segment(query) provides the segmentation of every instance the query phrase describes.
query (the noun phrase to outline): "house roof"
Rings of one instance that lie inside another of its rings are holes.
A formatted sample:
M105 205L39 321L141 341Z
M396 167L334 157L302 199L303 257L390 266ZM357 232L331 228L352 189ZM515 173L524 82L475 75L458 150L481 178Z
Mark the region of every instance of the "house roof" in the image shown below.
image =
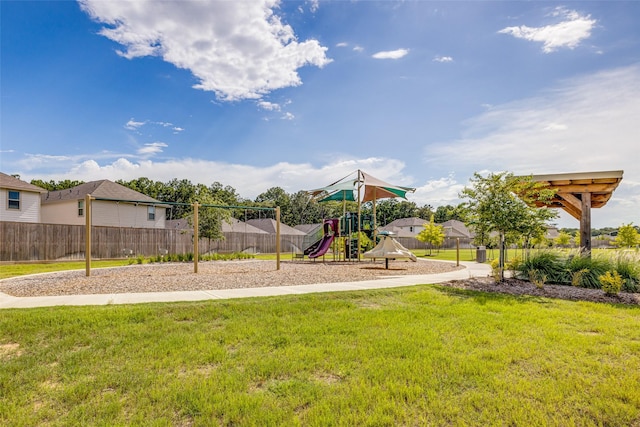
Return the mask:
M406 228L396 227L397 226L388 227L390 226L380 227L380 231L385 231L394 233L394 237L415 237L416 233L408 231Z
M77 200L83 198L87 195L97 198L110 199L118 201L135 202L153 204L162 204L162 202L121 185L108 180L100 180L85 183L69 189L48 192L41 195L43 204L52 203L69 200Z
M297 230L298 230L308 235L309 234L313 234L321 228L322 228L322 224L320 223L316 223L314 224L303 224L297 225L293 228Z
M36 186L4 173L0 172L0 188L3 188L11 190L16 190L32 192L41 193L45 193L48 191L40 187Z
M254 233L259 234L267 234L267 232L232 217L229 222L223 220L222 227L222 231L225 232ZM175 220L167 220L165 223L165 228L183 230L192 230L193 227L191 226L186 218L182 218Z
M252 219L247 221L247 223L256 227L270 234L276 234L276 222L274 219L264 218L262 219ZM291 227L285 224L281 223L280 226L280 235L300 235L304 236L306 233Z
M445 222L437 225L445 227L445 233L447 237L454 237L469 238L473 237L472 234L462 221L454 220L449 220Z
M391 222L385 226L385 229L389 227L402 227L419 226L423 226L430 221L415 217L410 218L403 218L397 219Z

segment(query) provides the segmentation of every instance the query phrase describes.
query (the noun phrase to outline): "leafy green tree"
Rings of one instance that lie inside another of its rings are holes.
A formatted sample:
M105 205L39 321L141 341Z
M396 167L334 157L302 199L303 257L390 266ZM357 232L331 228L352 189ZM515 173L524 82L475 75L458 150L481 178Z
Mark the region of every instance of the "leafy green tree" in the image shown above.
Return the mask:
M640 235L637 230L633 225L633 222L628 224L624 224L618 229L618 233L613 243L619 247L631 247L636 246L640 244Z
M433 214L429 223L425 223L423 227L425 228L415 237L420 241L426 244L427 242L429 245L429 255L431 255L433 246L440 246L444 242L445 236L444 227L435 223Z
M435 213L435 221L438 223L443 223L450 220L456 220L460 221L465 222L466 218L465 208L464 204L454 206L450 205L440 206L437 207Z
M201 206L198 210L198 237L213 240L220 240L224 239L224 235L222 231L222 225L223 221L229 222L231 218L231 212L229 209L205 206L208 205L213 205L217 206L224 205L221 201L213 197L205 186L201 186L191 202L198 202ZM193 227L193 211L187 218L189 223Z
M504 280L504 270L505 252L504 241L506 233L518 233L532 236L539 233L540 229L544 228L547 221L557 216L556 212L550 209L534 207L537 200L548 201L552 198L555 192L539 183L533 182L530 177L515 177L512 173L504 172L500 173L492 173L485 177L475 172L471 181L471 187L465 187L459 195L468 201L463 204L468 211L471 222L477 227L486 232L497 232L501 239L499 265L500 280Z
M557 246L562 247L566 247L570 245L572 236L568 233L563 231L562 230L554 240L554 244Z
M50 191L57 191L71 188L75 187L84 183L83 181L71 180L65 180L57 181L51 180L47 182L37 179L33 179L30 183L37 186ZM17 177L19 178L19 174Z

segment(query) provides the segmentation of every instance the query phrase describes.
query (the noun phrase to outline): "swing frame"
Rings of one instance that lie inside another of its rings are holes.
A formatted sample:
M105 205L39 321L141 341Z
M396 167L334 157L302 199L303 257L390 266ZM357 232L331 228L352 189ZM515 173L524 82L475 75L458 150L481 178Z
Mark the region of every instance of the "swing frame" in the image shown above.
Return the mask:
M198 273L199 249L198 211L200 207L209 207L223 209L245 209L245 218L248 209L261 211L265 210L270 211L275 211L276 227L276 270L280 270L281 251L280 214L280 207L276 206L275 208L267 207L239 206L205 204L201 204L197 202L191 203L167 202L161 202L162 204L171 205L193 206L193 212L194 236L193 243L194 265L194 273ZM114 199L110 198L95 197L88 194L85 197L85 273L88 278L91 274L91 254L92 238L91 234L92 222L92 201L95 200L120 202L140 204L150 204L146 201Z

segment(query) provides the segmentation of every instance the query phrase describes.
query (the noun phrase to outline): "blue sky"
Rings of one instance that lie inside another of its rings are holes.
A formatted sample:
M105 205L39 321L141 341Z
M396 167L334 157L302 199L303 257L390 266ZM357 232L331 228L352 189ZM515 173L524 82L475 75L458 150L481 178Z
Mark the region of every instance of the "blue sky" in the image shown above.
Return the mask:
M178 178L208 185L216 181L234 187L242 197L252 199L274 185L291 192L325 186L359 168L391 183L418 188L409 198L420 205L459 204L458 194L475 172L504 171L526 174L624 170L624 179L607 205L591 213L594 228L640 221L640 1L541 2L321 1L278 2L274 0L236 1L2 1L1 6L1 91L0 170L24 179L127 180L142 177L163 181ZM561 227L578 227L578 222L564 213L557 222Z

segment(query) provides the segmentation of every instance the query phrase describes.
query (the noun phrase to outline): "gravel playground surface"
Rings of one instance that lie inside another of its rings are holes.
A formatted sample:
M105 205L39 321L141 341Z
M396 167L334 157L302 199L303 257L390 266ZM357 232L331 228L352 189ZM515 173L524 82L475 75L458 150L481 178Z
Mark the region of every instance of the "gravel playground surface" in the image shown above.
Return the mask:
M281 261L281 270L276 270L276 261L262 261L256 260L200 262L197 275L193 271L193 264L183 263L150 264L98 269L93 269L91 277L86 277L84 270L40 274L0 280L0 292L18 297L100 294L160 292L228 289L302 285L373 280L405 275L423 275L443 273L463 268L451 263L419 259L418 263L402 260L390 261L388 271L382 261L343 262ZM439 285L455 288L518 295L621 304L640 305L640 294L622 293L609 297L601 290L547 284L542 288L537 288L532 282L510 279L498 284L492 277L473 277L467 280L453 280Z
M281 261L281 270L276 270L276 261L245 260L241 261L211 261L198 263L198 274L193 273L193 263L176 263L133 265L121 267L92 269L90 277L86 277L84 270L69 271L25 276L0 280L0 292L18 297L100 294L162 292L250 288L361 281L404 275L421 275L442 273L464 268L456 267L454 263L421 260L414 262L399 260L389 262L389 269L385 269L384 261L341 262Z

